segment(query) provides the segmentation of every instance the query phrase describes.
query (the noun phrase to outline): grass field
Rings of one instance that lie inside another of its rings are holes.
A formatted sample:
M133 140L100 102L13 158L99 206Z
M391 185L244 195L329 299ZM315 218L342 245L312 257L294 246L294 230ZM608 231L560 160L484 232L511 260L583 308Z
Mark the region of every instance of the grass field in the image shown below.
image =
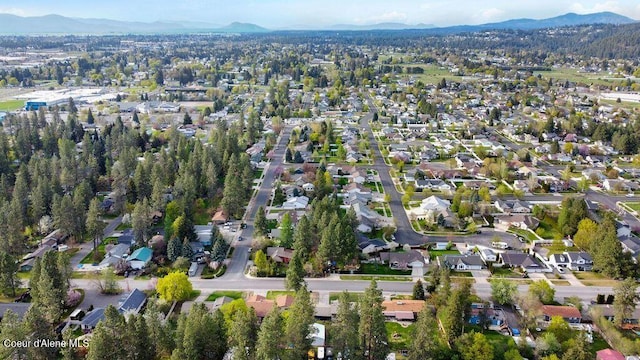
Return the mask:
M411 271L396 270L392 269L388 266L383 264L370 264L362 263L361 266L361 271L363 274L384 275L410 275Z
M351 302L358 302L363 295L363 293L351 292L348 293L350 303ZM331 291L329 300L332 302L338 300L338 299L341 294L341 292L332 292Z
M552 78L556 83L559 81L567 81L585 84L610 85L618 83L624 79L616 80L609 80L610 75L607 73L600 73L596 74L590 73L578 73L577 69L567 68L560 68L549 71L534 72L534 76L541 74L543 78L547 79Z
M612 286L610 287L616 286L619 282L615 280L608 278L600 273L592 272L574 272L574 275L586 286Z
M23 100L6 100L4 101L0 101L0 111L13 111L24 107L25 101Z
M267 299L274 300L279 296L282 295L288 295L295 296L295 291L268 291L266 297Z
M435 257L439 257L445 255L460 255L460 252L457 250L454 249L450 250L429 250L429 254L432 258Z
M635 211L640 212L640 203L638 202L625 202L624 205L625 205L631 209Z
M448 81L452 81L451 80L459 82L462 80L462 77L451 73L447 68L428 64L402 64L403 68L412 67L419 67L424 69L424 74L403 74L402 77L413 77L422 82L426 84L435 84L439 82L444 78Z
M369 281L373 280L380 281L412 281L411 277L392 276L374 275L341 275L340 278L342 280L350 280Z
M386 322L385 325L391 351L397 351L405 349L408 349L414 328L415 328L415 324L412 324L406 327L396 322Z
M206 301L215 301L216 299L224 296L235 299L239 299L242 298L244 293L240 291L215 291L207 297Z
M553 285L558 286L569 286L571 285L569 281L565 280L559 280L551 279L550 281Z
M542 238L549 239L562 239L562 234L558 231L557 226L557 221L547 215L540 223L539 227L536 231Z

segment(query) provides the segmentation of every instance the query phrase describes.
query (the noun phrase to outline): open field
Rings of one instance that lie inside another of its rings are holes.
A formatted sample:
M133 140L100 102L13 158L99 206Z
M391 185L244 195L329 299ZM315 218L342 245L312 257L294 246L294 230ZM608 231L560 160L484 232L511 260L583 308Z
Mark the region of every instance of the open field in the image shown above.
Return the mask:
M23 100L6 100L4 101L0 101L0 111L14 111L24 107L25 101Z
M538 71L534 72L534 76L541 75L546 79L552 78L555 82L560 81L567 81L586 84L608 85L612 85L624 80L625 79L616 80L610 79L611 75L605 72L599 73L579 73L577 69L567 68L557 68L550 71Z
M586 286L616 286L619 282L615 280L608 278L601 274L594 272L574 272L574 275Z

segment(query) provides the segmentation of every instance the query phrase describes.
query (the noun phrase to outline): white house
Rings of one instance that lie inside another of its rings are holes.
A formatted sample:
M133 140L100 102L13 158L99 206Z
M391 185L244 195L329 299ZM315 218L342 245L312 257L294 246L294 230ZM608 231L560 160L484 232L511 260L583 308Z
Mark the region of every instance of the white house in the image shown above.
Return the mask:
M450 207L450 201L442 199L436 196L430 196L422 201L420 206L409 211L419 219L427 219L425 218L435 219L438 215L446 212Z
M477 255L447 255L442 258L442 265L452 270L461 271L481 270L484 266L481 256Z
M480 250L480 255L484 262L496 262L497 260L497 255L493 250L488 248L483 248L485 249Z
M305 196L296 196L298 197L293 197L285 201L282 206L283 209L293 210L296 209L306 209L306 206L307 208L309 202L309 198Z

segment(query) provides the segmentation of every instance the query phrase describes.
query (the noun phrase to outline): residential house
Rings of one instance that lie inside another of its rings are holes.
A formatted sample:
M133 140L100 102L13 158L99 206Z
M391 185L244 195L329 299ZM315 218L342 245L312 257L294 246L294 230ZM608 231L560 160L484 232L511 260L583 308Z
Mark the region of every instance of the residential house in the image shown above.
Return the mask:
M127 228L126 230L125 228L117 238L117 240L118 244L122 244L126 245L130 247L134 245L136 243L132 228Z
M577 324L581 322L582 316L580 312L576 307L570 306L543 305L541 309L541 315L539 319L541 321L547 322L551 321L552 317L561 316L568 324Z
M360 202L356 202L351 205L355 212L357 220L362 224L364 223L367 227L372 228L381 228L386 222L385 218L364 204Z
M402 270L407 270L416 267L422 268L426 266L429 262L427 256L423 252L416 250L412 250L407 252L386 252L380 254L380 259L384 262L388 263L389 267L393 269Z
M17 302L13 302L9 303L0 303L0 322L7 311L11 311L19 317L17 318L22 318L26 312L27 312L31 305L31 303Z
M441 258L442 262L442 266L446 267L452 270L459 271L463 271L480 270L483 268L484 264L480 255L446 255Z
M114 266L121 261L125 261L130 249L130 246L126 244L117 244L110 249L106 251L105 258L100 262L99 266L103 268Z
M359 171L353 172L350 176L351 181L358 184L364 184L366 180L365 174L364 174Z
M221 210L216 211L214 215L211 220L212 220L213 224L217 224L219 225L224 223L228 221L229 217L228 216L224 211L225 210L219 209Z
M511 227L519 228L525 230L536 230L540 223L538 219L530 215L516 214L518 215L498 215L494 217L494 226L505 231Z
M127 315L138 314L142 309L146 303L147 297L145 293L137 289L135 289L121 298L118 304L118 311L122 314ZM87 313L80 323L82 329L86 332L94 329L100 321L104 319L104 314L105 308L97 308Z
M612 349L604 349L596 352L596 360L624 360L626 359L624 355L620 352Z
M482 248L479 252L482 259L485 263L488 262L495 262L499 259L498 258L497 254L491 249L487 248Z
M315 190L315 186L311 183L306 183L302 185L303 190L306 192L314 192Z
M622 321L622 327L626 329L640 329L640 307L635 307L631 313L628 318L624 318ZM592 307L597 308L604 318L611 321L614 321L615 313L614 307L611 305L592 305Z
M291 210L304 209L308 206L309 200L310 199L306 196L296 196L298 197L293 197L288 199L283 203L282 208Z
M450 208L450 204L449 200L442 199L436 196L430 196L422 201L419 207L410 210L411 214L415 215L417 219L428 219L433 220L437 219L438 215L446 213Z
M147 265L151 260L153 255L153 251L146 247L142 247L135 250L127 259L127 261L132 269L137 270L141 269L147 266Z
M628 191L632 190L631 183L625 180L617 179L605 179L602 183L604 189L608 191Z
M528 202L519 200L496 200L494 206L500 211L507 214L516 213L524 214L525 213L531 213L532 206Z
M420 180L418 179L414 181L415 187L418 190L425 190L423 189L442 191L448 191L452 189L451 185L447 183L440 179L426 179Z
M593 265L593 261L591 255L586 252L583 251L579 252L566 252L563 254L567 256L569 263L569 269L575 271L591 271Z
M386 250L389 248L387 243L380 239L369 239L365 236L361 236L358 240L359 240L358 244L359 248L363 254L368 255L368 254L377 253L381 251Z
M640 238L634 235L631 235L627 236L623 236L618 238L621 243L622 247L625 252L631 253L634 258L638 256L640 253Z
M570 264L570 262L568 256L564 254L560 254L556 253L557 254L553 254L549 255L549 258L548 263L553 266L557 268L568 268Z
M518 252L505 252L500 255L501 263L504 266L521 269L523 271L532 273L545 272L550 272L551 270L543 264L537 259L533 256L529 254Z
M293 255L293 250L282 247L267 247L266 251L266 255L275 262L280 263L289 263Z
M414 321L419 313L425 306L425 301L421 300L388 300L382 302L383 313L387 319L402 321Z
M252 307L255 311L257 316L260 320L264 318L273 308L277 306L282 309L287 309L292 303L294 299L287 299L292 296L288 295L283 295L277 296L275 301L273 300L267 299L263 296L254 294L248 297L246 301L247 307Z

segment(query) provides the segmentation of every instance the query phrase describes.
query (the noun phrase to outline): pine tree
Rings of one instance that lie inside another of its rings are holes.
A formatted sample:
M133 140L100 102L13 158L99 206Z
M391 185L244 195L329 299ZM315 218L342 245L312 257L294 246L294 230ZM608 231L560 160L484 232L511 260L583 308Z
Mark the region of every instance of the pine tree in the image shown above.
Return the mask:
M46 340L53 341L57 339L51 324L52 324L38 306L31 306L24 316L23 322L23 326L29 335L25 340L30 340L33 344L37 340L41 341ZM57 348L43 346L39 347L35 346L28 346L28 359L40 359L45 360L55 358L57 353Z
M424 287L422 282L419 278L413 288L413 299L416 300L425 300L425 296Z
M341 353L344 359L352 359L357 357L360 353L359 346L358 325L360 321L358 310L358 304L350 302L349 292L345 291L339 295L339 300L335 321L332 322L331 329L334 336L333 346L335 354Z
M312 248L315 235L313 231L311 223L306 215L303 215L300 219L294 231L294 243L293 248L299 253L303 263L309 258Z
M192 124L192 119L189 114L188 112L185 112L183 119L183 125L188 125Z
M182 244L181 256L187 258L187 259L191 259L193 256L193 250L188 240L188 239L185 238Z
M413 335L409 353L409 360L426 360L435 359L436 354L440 346L437 338L435 335L438 331L437 323L430 307L425 305L419 314L418 317Z
M284 215L281 222L281 230L279 239L280 241L280 246L289 249L293 246L293 231L294 231L292 223L291 215L287 211Z
M126 349L123 345L125 343L126 329L126 324L124 318L113 305L108 305L104 312L104 320L99 322L93 332L86 360L119 359L123 359L127 358Z
M382 292L377 288L377 284L374 279L371 284L365 291L360 303L360 321L359 325L360 345L365 355L365 360L378 360L385 359L389 351L387 335L385 325L385 318L382 309Z
M94 124L95 120L93 115L91 109L88 110L87 119L87 123L90 124Z
M255 351L258 333L257 317L253 308L249 308L245 311L242 311L237 313L234 318L229 333L230 337L229 341L231 346L235 347L234 354L234 360L252 360L255 356Z
M266 236L269 232L267 219L266 216L265 210L263 206L260 206L257 211L254 223L254 233L259 236Z
M172 262L176 260L180 255L181 257L182 249L182 248L180 240L176 237L173 237L169 242L167 246L167 255L168 259Z
M294 250L293 255L289 263L286 273L286 286L287 290L293 290L297 291L305 285L304 276L305 272L304 272L302 256L300 254L298 250Z
M274 307L264 319L258 333L258 338L256 344L256 360L267 360L280 359L283 353L283 349L285 344L282 336L284 328L283 319L279 308Z
M150 236L153 218L152 217L152 210L146 197L142 201L138 201L135 206L132 216L131 224L132 223L134 237L137 242L146 246Z
M311 339L309 335L313 329L314 317L314 306L311 301L309 292L306 287L301 287L296 293L295 300L289 310L289 315L286 322L285 334L286 342L289 348L287 354L287 358L293 360L305 358L311 346Z
M10 254L4 251L0 251L0 291L2 294L9 295L15 297L16 295L16 289L21 285L21 281L17 275L19 268L19 262Z

